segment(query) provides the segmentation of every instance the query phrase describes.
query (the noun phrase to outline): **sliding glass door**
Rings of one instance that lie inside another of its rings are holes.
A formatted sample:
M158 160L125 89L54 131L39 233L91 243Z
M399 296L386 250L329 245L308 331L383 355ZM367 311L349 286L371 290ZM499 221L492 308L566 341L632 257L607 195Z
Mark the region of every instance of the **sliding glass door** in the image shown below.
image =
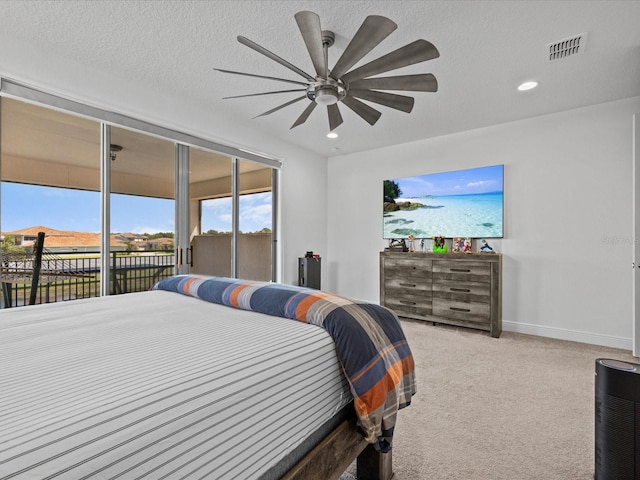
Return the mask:
M148 290L161 278L174 274L175 264L175 146L173 142L123 128L110 127L110 202L110 240L109 244L110 294L117 294Z
M0 252L0 307L4 307L147 290L159 279L177 273L192 272L257 280L275 280L275 198L278 161L57 97L4 79L0 79L0 226L2 245ZM39 279L33 280L35 262L34 251L40 233L44 234L44 261ZM29 293L37 290L36 301ZM8 94L28 101L2 96Z
M265 281L272 280L272 241L273 227L272 223L273 213L272 178L272 169L249 161L238 160L238 230L237 243L238 247L237 266L237 277Z
M2 308L33 303L99 296L100 213L100 123L9 98L0 98L0 170L1 174L0 229L2 238L0 279L2 286ZM36 256L35 249L40 232L45 235L37 278L33 278Z
M272 168L253 162L225 156L191 148L190 181L191 212L200 212L199 218L192 215L192 272L211 275L266 281L274 280L272 246L273 225Z
M191 245L190 256L191 272L209 275L228 277L233 276L232 268L233 240L233 211L232 204L233 176L233 162L231 157L196 148L190 148L190 185L189 183Z

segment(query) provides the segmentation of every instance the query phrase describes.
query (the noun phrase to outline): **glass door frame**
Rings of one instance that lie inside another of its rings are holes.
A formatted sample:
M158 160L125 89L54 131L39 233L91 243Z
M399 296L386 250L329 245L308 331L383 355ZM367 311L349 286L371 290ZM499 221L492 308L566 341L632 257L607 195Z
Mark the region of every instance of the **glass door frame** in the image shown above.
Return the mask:
M637 190L640 189L640 113L632 115L632 181L633 185L632 192L632 209L633 213L632 224L633 235L632 248L632 301L633 305L632 318L632 354L636 357L640 357L640 247L638 243L640 240L640 195Z
M101 122L100 129L101 133L100 144L101 159L100 160L100 218L101 233L100 262L100 296L106 296L110 294L110 280L111 276L110 255L111 254L110 241L111 234L110 223L111 176L110 161L111 127L107 124Z
M175 188L176 196L174 237L175 239L175 254L176 274L185 274L189 273L190 253L190 215L189 174L190 165L189 156L189 148L186 144L175 143Z

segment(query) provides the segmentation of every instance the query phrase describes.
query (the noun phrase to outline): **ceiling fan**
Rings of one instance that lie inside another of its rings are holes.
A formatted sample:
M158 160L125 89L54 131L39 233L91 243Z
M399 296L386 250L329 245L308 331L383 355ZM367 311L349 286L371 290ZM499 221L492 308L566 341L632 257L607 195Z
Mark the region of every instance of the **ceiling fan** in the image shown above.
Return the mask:
M328 68L328 49L334 42L335 36L333 32L321 29L319 16L314 12L302 11L294 15L315 69L314 77L263 47L243 36L237 36L239 42L284 66L302 77L304 81L294 80L221 69L213 69L225 73L261 78L295 84L300 88L226 97L227 99L295 92L303 92L303 95L265 112L254 118L268 115L299 101L306 99L311 101L290 128L303 124L317 105L327 106L330 130L337 128L344 121L337 104L344 104L371 125L375 124L381 116L380 112L361 100L367 101L408 113L413 109L414 97L385 92L385 90L398 91L437 92L437 80L433 74L421 74L379 77L373 76L436 58L440 55L435 46L426 40L419 39L366 64L350 70L355 65L396 29L398 25L386 17L373 15L366 18L332 69Z

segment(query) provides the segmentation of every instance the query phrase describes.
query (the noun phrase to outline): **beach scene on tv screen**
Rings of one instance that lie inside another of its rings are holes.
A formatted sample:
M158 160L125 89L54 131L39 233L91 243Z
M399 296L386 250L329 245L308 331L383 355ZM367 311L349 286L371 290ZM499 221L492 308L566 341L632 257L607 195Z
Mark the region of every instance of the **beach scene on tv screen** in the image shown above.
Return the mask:
M384 238L406 238L410 235L420 238L429 238L439 235L449 238L463 237L480 238L503 238L503 165L492 166L384 180L383 207Z

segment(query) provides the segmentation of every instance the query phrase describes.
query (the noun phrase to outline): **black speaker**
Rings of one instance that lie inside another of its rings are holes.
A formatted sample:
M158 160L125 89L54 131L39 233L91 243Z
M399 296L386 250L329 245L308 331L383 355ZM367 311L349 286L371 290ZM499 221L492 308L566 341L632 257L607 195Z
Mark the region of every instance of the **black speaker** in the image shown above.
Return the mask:
M321 260L319 257L307 256L303 258L299 258L298 269L298 276L299 286L302 286L320 290L321 288Z
M638 480L640 476L640 365L617 360L600 358L596 360L595 377L595 480Z

